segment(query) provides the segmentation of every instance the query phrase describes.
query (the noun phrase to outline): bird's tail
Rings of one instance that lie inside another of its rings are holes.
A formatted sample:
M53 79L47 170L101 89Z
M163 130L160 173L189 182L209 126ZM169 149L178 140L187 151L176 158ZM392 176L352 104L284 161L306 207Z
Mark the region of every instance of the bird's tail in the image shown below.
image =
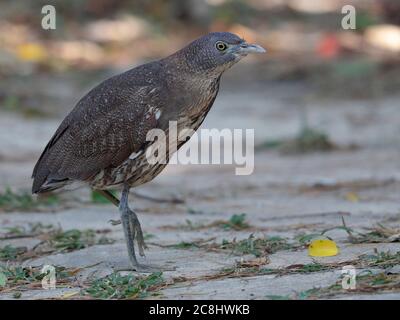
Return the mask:
M43 183L39 180L34 180L32 188L32 193L45 193L53 191L57 189L63 188L71 183L71 180L67 178L63 179L49 179L51 180L46 179ZM36 184L34 182L38 181Z

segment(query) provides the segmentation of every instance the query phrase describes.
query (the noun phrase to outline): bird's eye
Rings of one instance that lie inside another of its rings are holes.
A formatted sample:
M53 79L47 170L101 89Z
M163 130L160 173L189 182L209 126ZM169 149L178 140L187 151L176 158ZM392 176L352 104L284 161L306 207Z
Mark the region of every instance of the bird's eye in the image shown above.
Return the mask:
M221 41L217 41L219 42L216 42L216 46L217 50L222 51L226 50L228 46L227 45L227 44Z

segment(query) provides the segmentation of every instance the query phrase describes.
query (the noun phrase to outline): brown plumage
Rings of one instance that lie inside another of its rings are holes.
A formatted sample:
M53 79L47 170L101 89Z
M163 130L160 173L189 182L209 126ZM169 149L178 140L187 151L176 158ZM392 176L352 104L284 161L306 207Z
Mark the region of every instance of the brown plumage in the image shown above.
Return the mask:
M129 193L129 188L150 181L163 170L165 163L149 164L146 158L146 150L151 144L146 138L147 133L154 128L163 129L168 136L168 125L170 121L178 121L178 132L185 128L197 129L203 121L217 96L221 74L247 54L253 52L263 52L262 48L256 45L250 45L235 35L228 33L212 33L195 41L169 57L140 66L106 80L94 88L78 102L76 106L64 120L45 148L33 171L33 193L46 192L60 188L77 181L86 183L95 189L105 189L117 186L123 186L125 191ZM132 230L126 230L126 236L134 238L135 234L141 233L140 227L130 225ZM121 199L120 209L122 215L135 215ZM136 258L130 253L131 263L137 266ZM135 252L128 240L128 250ZM145 243L139 244L141 252ZM130 221L131 224L140 223ZM124 228L129 228L129 223Z

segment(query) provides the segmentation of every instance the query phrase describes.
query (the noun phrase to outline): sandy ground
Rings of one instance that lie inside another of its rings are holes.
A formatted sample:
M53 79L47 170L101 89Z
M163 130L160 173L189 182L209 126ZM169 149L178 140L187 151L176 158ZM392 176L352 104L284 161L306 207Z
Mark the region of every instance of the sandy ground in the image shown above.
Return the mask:
M326 132L337 145L342 146L358 145L358 148L347 148L321 153L286 155L274 150L256 151L254 174L247 176L235 176L233 166L207 165L171 165L154 181L137 189L143 194L167 198L178 197L186 201L182 204L158 203L132 196L130 201L139 215L145 233L149 235L146 257L142 262L171 267L176 270L162 272L167 285L159 289L153 299L266 299L275 296L287 298L309 297L301 294L312 288L327 288L341 280L342 265L353 264L359 273L364 269L373 269L377 272L384 272L383 268L360 265L360 255L389 251L393 254L400 251L399 242L351 243L345 230L336 229L327 233L339 246L340 252L337 256L325 258L313 258L308 255L306 247L293 247L257 258L250 254L238 255L229 250L217 250L213 244L221 244L224 239L228 241L247 239L252 234L257 238L280 236L294 243L297 235L318 233L328 228L341 226L343 216L348 227L364 233L379 223L392 228L399 228L400 222L400 115L397 95L376 100L333 100L311 99L305 103L297 84L274 84L267 87L259 85L237 89L223 85L219 97L202 128L254 128L256 143L288 137L296 135L301 125L301 110L307 109L309 124ZM118 219L118 211L112 205L91 203L88 188L63 194L61 203L50 210L0 212L0 232L5 233L9 228L38 222L62 226L62 230L77 229L109 230L106 236L117 241L111 244L96 245L65 253L46 254L21 262L26 266L56 265L71 268L82 268L76 275L76 281L53 290L21 288L22 298L63 298L67 292L79 299L80 284L91 277L102 277L113 272L114 265L128 263L121 225L111 226L109 219ZM38 119L27 119L15 113L0 112L0 189L10 186L14 190L30 189L30 176L35 160L59 123L60 118ZM326 295L316 292L313 298L374 299L400 299L400 291L398 287L367 290L362 289L333 291ZM229 220L233 214L245 213L249 227L238 230L220 227L219 220ZM0 240L0 247L9 244L31 248L41 241L38 237ZM278 272L314 263L331 267L309 272ZM172 246L181 242L203 244L196 247L182 248ZM13 291L0 289L0 299L13 298ZM237 267L247 261L259 271ZM273 269L272 273L263 272L262 268Z

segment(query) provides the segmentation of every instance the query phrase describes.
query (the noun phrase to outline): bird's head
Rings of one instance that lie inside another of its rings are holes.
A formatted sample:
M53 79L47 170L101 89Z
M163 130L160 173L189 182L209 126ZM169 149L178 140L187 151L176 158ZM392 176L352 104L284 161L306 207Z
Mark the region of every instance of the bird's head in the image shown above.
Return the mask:
M267 51L259 45L255 44L248 44L245 40L234 34L227 32L212 32L194 41L177 53L185 56L185 61L193 70L200 71L210 74L220 74L249 54L254 53L263 53Z

